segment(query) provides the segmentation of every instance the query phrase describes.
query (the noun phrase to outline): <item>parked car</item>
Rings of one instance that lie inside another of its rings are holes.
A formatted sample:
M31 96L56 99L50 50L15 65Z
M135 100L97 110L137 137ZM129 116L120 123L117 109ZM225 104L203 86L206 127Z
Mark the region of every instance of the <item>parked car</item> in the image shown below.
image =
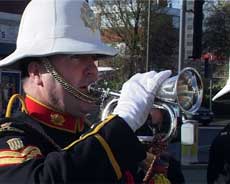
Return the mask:
M198 111L194 114L183 114L183 119L188 120L196 120L198 123L204 125L202 126L206 126L210 124L214 117L214 113L209 109L205 107L200 107Z

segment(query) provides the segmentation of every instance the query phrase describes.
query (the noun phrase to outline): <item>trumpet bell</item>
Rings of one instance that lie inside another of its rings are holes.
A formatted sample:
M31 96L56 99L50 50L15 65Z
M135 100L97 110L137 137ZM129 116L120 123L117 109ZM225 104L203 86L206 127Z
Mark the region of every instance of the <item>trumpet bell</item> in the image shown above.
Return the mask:
M181 110L185 113L192 114L196 112L199 108L202 102L203 94L203 84L202 79L198 72L193 68L189 67L187 67L182 70L179 75L170 78L163 82L160 88L157 93L156 98L162 101L172 103L177 103L177 104Z
M113 99L107 103L102 112L101 113L101 119L102 121L106 119L108 115L112 113L117 104L118 100L118 98L115 98Z

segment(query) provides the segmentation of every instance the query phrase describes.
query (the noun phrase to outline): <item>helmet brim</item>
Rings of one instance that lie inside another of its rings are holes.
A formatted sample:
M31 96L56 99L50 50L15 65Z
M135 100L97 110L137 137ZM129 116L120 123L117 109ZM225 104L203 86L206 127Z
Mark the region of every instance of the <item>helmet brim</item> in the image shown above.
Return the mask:
M212 101L215 101L221 97L222 97L228 93L230 92L230 80L228 80L225 86L212 98Z
M44 40L40 42L36 42L36 44L28 46L29 47L23 47L23 49L18 48L11 54L7 57L0 61L0 67L9 66L15 63L15 62L24 58L33 57L42 57L59 54L64 54L85 55L97 55L101 57L111 57L117 55L118 51L117 50L113 48L108 46L102 42L98 43L94 43L82 42L77 40L66 38L57 38L56 37L54 42L52 42L53 38L49 38L51 39ZM16 63L19 64L21 63Z

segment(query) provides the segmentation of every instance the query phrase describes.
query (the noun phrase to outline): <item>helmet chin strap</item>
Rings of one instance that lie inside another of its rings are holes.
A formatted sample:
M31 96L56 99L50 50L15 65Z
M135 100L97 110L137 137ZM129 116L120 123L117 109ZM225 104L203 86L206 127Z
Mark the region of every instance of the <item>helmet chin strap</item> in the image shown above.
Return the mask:
M57 81L61 84L64 89L76 98L77 98L87 103L94 104L98 104L100 100L99 98L95 98L84 93L79 90L76 89L61 76L55 69L50 62L48 58L43 58L42 63L48 73L50 73L54 78Z

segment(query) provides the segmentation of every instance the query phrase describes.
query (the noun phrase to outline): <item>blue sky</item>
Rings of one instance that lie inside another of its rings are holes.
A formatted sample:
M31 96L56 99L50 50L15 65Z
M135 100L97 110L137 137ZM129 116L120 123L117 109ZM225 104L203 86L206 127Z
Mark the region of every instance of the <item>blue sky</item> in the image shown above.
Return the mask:
M183 1L179 0L172 0L172 6L175 8L181 8L181 2Z

